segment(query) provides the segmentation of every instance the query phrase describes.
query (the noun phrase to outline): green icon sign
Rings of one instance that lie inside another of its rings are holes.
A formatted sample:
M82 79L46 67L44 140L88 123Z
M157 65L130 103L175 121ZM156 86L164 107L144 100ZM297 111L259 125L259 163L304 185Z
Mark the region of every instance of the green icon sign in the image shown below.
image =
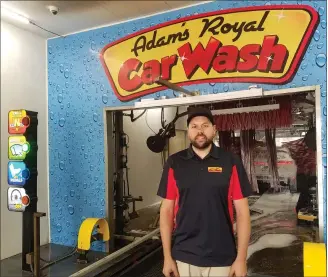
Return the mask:
M9 137L8 152L8 156L9 160L23 160L26 158L26 154L30 151L30 146L28 142L26 140L25 136L11 136Z

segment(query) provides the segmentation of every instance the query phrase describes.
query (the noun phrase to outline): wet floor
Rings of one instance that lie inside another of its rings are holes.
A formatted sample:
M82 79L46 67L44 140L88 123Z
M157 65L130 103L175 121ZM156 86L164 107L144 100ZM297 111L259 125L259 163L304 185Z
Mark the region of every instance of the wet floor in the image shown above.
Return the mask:
M251 213L252 224L252 231L249 249L248 250L248 263L249 275L289 277L293 277L304 276L303 271L303 242L308 242L317 241L317 228L309 226L297 226L297 218L294 209L298 200L299 194L287 191L276 193L266 193L257 197L251 197L249 200L250 209L256 211ZM147 229L154 219L160 206L152 206L152 207L139 211L140 217L132 221L129 226L129 229Z
M250 209L251 207L252 231L250 245L248 251L248 276L302 277L303 277L303 242L317 241L317 230L309 226L306 227L297 225L297 219L294 211L298 198L298 194L294 194L286 192L272 194L266 193L260 196L249 198ZM126 230L152 230L151 227L159 211L159 205L155 205L139 211L139 218L132 220ZM31 276L31 274L20 272L21 257L18 255L11 258L7 259L1 261L1 276ZM48 276L55 276L63 274L63 270L69 275L79 269L83 268L83 265L77 265L75 256L58 264L48 270ZM60 256L61 253L67 253L67 247L55 245L43 246L41 250L46 256L48 252ZM95 259L96 260L107 254L103 253L94 253L98 255ZM161 275L161 270L159 270L159 275Z
M303 242L308 242L317 241L318 233L317 228L309 226L297 226L297 217L294 209L298 200L299 194L295 194L288 192L276 193L272 194L268 193L264 193L252 206L262 211L263 213L252 216L252 230L250 244L248 251L248 261L249 275L253 274L284 277L293 277L304 276L303 271Z

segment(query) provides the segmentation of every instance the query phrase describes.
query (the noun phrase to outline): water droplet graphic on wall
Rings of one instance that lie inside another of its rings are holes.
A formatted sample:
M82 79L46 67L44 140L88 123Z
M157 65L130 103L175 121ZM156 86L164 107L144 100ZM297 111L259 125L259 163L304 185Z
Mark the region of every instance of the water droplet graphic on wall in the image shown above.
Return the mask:
M323 115L326 116L327 116L327 107L325 105L323 108Z
M83 186L84 189L87 189L87 183L84 183Z
M317 65L317 66L321 67L325 66L326 62L326 55L322 53L317 55L315 60Z
M321 96L324 97L328 96L326 94L326 90L322 90L321 92Z
M70 190L70 196L73 197L74 197L75 193L75 191L74 190Z
M65 122L65 118L60 118L59 121L59 126L62 127L64 126Z
M60 93L57 97L58 102L61 103L62 103L63 99L63 95L61 94Z
M224 92L228 92L229 88L229 85L227 84L226 83L223 87Z
M64 71L64 65L62 63L60 66L60 72L63 73Z
M71 205L68 206L68 211L70 215L73 215L74 213L74 207Z
M319 43L317 46L317 49L322 49L324 44L323 43Z
M324 13L324 9L325 11L324 7L319 7L318 12L321 17Z
M99 116L96 112L95 114L94 112L93 117L94 122L97 122L99 120Z
M303 81L307 81L308 79L308 75L304 75L302 78Z
M64 73L64 75L66 79L69 78L69 71L67 68Z
M54 113L52 112L50 112L50 119L53 120L54 118Z
M65 165L64 161L60 161L59 163L59 167L62 171L63 169L64 171Z
M317 30L316 30L313 36L313 37L315 41L319 41L320 37L320 32Z
M108 98L107 94L104 94L102 97L102 102L105 104L109 103L108 102Z
M59 231L59 234L62 230L62 228L61 224L58 223L56 227L58 233Z
M325 20L322 20L320 24L322 28L322 29L326 29L327 24Z
M96 49L96 44L93 40L91 43L91 49L94 50Z
M305 63L302 64L301 67L302 70L306 69L307 65L306 61Z
M68 202L68 196L66 194L64 197L64 201L67 202Z
M86 159L88 159L88 154L86 152L84 155L85 160Z
M52 47L50 45L48 48L48 53L51 54L52 54Z

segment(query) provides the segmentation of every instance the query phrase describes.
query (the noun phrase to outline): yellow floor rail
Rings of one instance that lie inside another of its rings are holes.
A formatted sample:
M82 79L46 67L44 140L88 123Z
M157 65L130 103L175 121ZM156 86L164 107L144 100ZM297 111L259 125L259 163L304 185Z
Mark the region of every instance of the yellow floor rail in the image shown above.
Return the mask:
M326 272L326 262L327 264L326 257L326 245L323 243L317 243L305 242L303 246L303 261L304 265L303 267L304 273L304 277L327 277Z

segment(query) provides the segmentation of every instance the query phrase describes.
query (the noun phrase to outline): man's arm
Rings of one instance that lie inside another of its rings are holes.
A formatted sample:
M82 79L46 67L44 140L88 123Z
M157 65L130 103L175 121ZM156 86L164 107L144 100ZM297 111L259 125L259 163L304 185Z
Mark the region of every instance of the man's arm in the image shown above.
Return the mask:
M176 181L174 176L174 172L172 166L172 161L170 156L164 166L161 179L158 190L157 195L163 198L161 205L160 212L160 230L163 248L164 260L163 273L165 277L169 277L173 275L175 277L179 277L179 275L176 263L173 259L171 249L172 234L174 223L174 211L175 203L177 195L177 190Z
M160 212L160 230L162 239L164 255L165 258L171 259L171 244L172 234L174 223L174 213L175 201L177 196L176 192L177 192L176 182L172 165L172 161L170 156L164 166L159 186L158 190L157 195L163 198L161 205Z
M172 234L174 223L174 208L175 202L174 200L164 199L161 204L160 213L160 230L162 242L163 247L164 259L172 259L171 250L171 244Z
M247 174L240 158L234 155L234 163L232 171L231 181L232 191L232 199L234 202L236 213L237 237L237 245L238 247L236 260L232 266L230 271L229 276L247 276L247 268L246 264L247 258L247 253L250 237L251 227L249 206L247 197L252 195L252 190Z
M248 201L247 197L242 199L234 201L234 205L236 210L236 217L237 233L238 249L237 256L236 260L245 261L247 260L247 253L250 237L251 230L250 217L250 213L249 208Z

